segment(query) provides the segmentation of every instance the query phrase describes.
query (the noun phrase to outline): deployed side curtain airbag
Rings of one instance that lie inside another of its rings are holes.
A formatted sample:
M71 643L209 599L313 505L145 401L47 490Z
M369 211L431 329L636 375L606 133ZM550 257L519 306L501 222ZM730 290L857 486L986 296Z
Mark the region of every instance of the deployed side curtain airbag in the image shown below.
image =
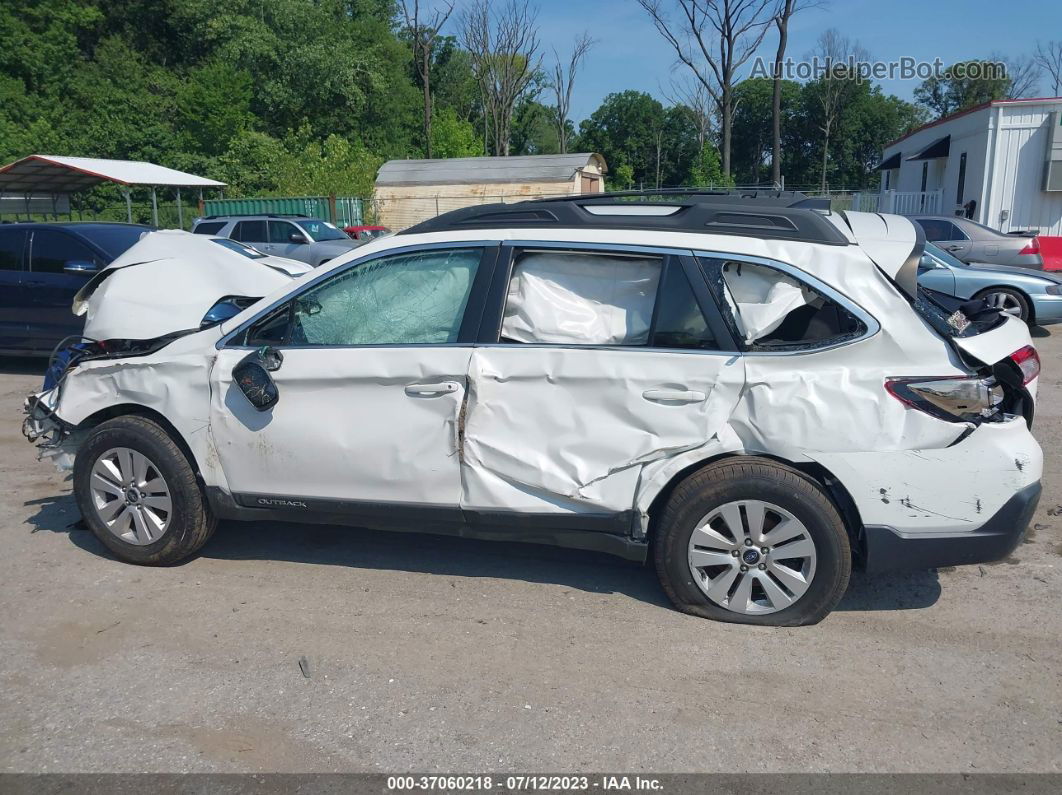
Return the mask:
M813 302L814 295L804 288L796 281L772 269L749 263L728 263L725 267L724 276L733 304L734 313L746 343L751 343L774 332L792 311Z
M501 332L503 338L526 343L642 345L647 343L661 270L661 260L654 258L592 255L569 252L536 252L525 254L514 265Z

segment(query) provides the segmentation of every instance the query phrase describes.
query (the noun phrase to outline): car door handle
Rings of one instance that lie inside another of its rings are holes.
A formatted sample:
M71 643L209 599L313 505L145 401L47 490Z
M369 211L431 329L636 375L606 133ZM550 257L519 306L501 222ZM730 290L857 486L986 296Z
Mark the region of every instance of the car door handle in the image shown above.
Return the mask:
M445 382L430 384L423 384L417 383L407 385L404 390L407 395L413 397L455 393L459 390L460 386L457 382L451 381L443 381Z
M669 402L690 403L703 402L707 397L704 392L663 389L650 389L643 392L643 398L650 401L663 402Z

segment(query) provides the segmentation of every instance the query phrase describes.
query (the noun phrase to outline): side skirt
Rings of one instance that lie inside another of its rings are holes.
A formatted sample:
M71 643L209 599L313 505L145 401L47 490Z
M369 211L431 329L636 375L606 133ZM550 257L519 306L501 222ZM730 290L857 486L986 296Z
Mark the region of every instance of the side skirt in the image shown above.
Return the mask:
M241 493L229 494L215 487L207 487L206 495L213 511L221 519L244 521L273 521L354 526L393 531L426 533L480 539L540 544L602 552L641 563L646 560L648 543L635 541L629 536L635 516L633 511L585 514L534 514L504 511L463 510L458 507L295 497Z

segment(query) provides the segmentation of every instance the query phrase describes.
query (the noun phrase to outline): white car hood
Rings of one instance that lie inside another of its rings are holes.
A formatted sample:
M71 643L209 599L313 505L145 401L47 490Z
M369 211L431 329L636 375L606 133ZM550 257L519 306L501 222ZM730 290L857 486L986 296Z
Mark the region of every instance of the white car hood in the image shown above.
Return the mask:
M75 296L72 307L74 314L86 316L84 336L91 339L150 339L178 331L198 328L205 313L220 299L228 296L263 297L311 269L306 263L275 257L250 258L218 242L215 238L173 230L166 230L148 234L88 282Z

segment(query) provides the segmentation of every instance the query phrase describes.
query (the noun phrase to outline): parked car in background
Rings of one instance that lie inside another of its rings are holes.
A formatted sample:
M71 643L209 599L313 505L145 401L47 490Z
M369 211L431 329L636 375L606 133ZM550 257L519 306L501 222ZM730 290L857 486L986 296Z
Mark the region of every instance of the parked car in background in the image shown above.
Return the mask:
M48 355L63 338L81 333L83 319L72 314L71 305L74 296L93 275L127 250L154 227L134 224L95 222L65 223L16 223L0 225L0 353L11 355Z
M357 247L360 243L349 238L345 233L329 222L313 217L269 214L242 216L209 216L197 220L191 231L196 234L211 235L228 238L248 244L266 254L302 261L316 267Z
M1038 237L1033 233L1006 234L963 217L949 216L916 216L911 219L920 225L925 233L926 239L966 263L972 262L1038 269L1044 268Z
M175 564L206 544L219 519L317 521L557 544L652 561L666 592L678 609L705 618L785 626L813 623L827 615L845 592L853 563L878 572L1000 560L1017 547L1040 496L1043 455L1030 430L1040 363L1025 325L1005 313L944 307L916 282L923 238L904 217L852 212L825 214L803 194L770 193L764 196L709 193L632 203L628 194L475 206L446 213L293 280L243 261L225 284L187 240L183 255L159 237L172 261L134 262L80 297L99 345L71 356L57 383L28 398L24 434L72 475L77 505L96 538L122 560L149 565ZM236 295L248 300L240 312L218 324L214 308ZM139 283L159 284L151 305L124 288Z
M920 262L918 279L920 286L961 299L983 298L994 308L1017 317L1031 325L1047 325L1062 322L1062 275L1030 269L974 263L965 263L933 243L927 243Z
M346 226L342 229L348 236L360 242L367 242L374 239L391 234L391 230L386 226L374 225L353 225L351 226Z

